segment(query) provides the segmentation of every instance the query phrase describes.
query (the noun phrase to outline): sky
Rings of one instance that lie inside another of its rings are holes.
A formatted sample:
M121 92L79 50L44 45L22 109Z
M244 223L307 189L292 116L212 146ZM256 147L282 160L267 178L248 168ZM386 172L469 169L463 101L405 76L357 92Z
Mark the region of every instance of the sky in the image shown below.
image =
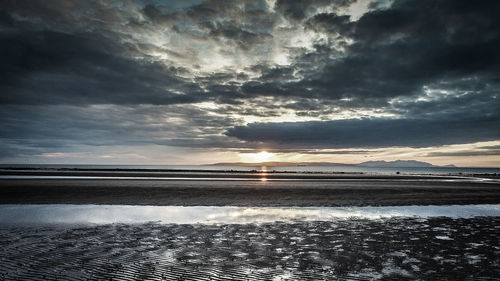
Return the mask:
M306 0L220 1L184 0L180 1L144 0L1 0L0 8L0 163L38 164L160 164L183 165L222 162L250 162L269 161L357 163L374 160L418 160L440 165L500 167L500 1L440 0Z

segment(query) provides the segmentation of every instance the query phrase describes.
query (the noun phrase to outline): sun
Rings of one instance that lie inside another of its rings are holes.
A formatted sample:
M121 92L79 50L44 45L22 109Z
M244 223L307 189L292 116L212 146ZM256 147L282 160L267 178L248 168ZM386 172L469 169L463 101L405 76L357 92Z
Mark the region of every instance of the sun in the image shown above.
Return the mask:
M271 160L274 155L275 157L275 153L270 153L266 151L260 151L262 152L254 153L241 153L240 156L244 162L256 163L265 162Z

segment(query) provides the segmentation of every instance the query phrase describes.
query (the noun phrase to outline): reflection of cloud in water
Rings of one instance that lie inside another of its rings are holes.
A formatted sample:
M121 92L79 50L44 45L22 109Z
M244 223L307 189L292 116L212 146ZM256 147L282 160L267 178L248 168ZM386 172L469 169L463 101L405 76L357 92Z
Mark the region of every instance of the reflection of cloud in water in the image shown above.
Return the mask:
M303 208L293 207L289 208L233 207L211 207L205 206L193 207L171 206L137 206L115 205L0 205L0 223L4 224L83 223L101 224L114 223L140 223L151 221L182 224L201 223L207 224L216 223L258 223L280 221L326 221L353 218L375 219L397 217L419 217L423 218L444 216L455 218L481 216L500 216L500 204L492 205L459 205L437 206L404 206L382 207L319 207Z

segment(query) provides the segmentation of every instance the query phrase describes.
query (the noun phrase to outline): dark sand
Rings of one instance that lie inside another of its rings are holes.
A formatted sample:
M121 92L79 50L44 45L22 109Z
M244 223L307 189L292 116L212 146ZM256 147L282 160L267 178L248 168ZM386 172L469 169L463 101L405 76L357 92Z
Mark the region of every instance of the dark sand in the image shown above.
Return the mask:
M234 225L168 225L152 224L126 225L120 224L96 226L64 227L48 226L40 228L24 227L0 229L0 280L7 280L346 280L500 280L500 221L498 217L478 217L469 219L453 219L449 218L365 220L357 219L328 222L304 222Z
M386 177L374 178L358 177L356 178L339 178L322 180L312 179L284 180L270 180L266 181L254 180L235 181L231 180L140 180L128 179L124 180L108 179L0 179L0 204L107 204L152 205L213 206L370 206L474 204L500 204L500 183L491 183L435 178L422 179L417 177L408 178Z

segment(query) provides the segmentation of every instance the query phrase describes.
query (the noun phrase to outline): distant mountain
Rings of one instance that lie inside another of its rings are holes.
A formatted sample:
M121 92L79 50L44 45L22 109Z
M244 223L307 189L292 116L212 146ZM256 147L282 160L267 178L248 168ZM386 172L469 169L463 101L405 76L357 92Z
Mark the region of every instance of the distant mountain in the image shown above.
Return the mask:
M352 165L350 164L337 163L327 162L268 162L254 163L232 162L225 162L221 163L217 163L213 164L210 165L217 166L251 166L249 167L256 166L341 166Z
M417 161L413 160L403 160L389 161L385 161L381 160L383 161L369 161L360 163L355 166L366 167L387 167L392 168L409 167L413 168L432 167L438 167L434 165L426 162Z
M380 167L399 168L408 167L412 168L433 167L441 167L425 162L418 161L412 160L397 160L395 161L370 161L364 162L357 164L350 164L330 162L273 162L251 163L234 162L216 163L210 165L219 166L246 166L250 167L271 166L337 166L347 166L370 167ZM440 166L443 167L456 167L453 165Z

